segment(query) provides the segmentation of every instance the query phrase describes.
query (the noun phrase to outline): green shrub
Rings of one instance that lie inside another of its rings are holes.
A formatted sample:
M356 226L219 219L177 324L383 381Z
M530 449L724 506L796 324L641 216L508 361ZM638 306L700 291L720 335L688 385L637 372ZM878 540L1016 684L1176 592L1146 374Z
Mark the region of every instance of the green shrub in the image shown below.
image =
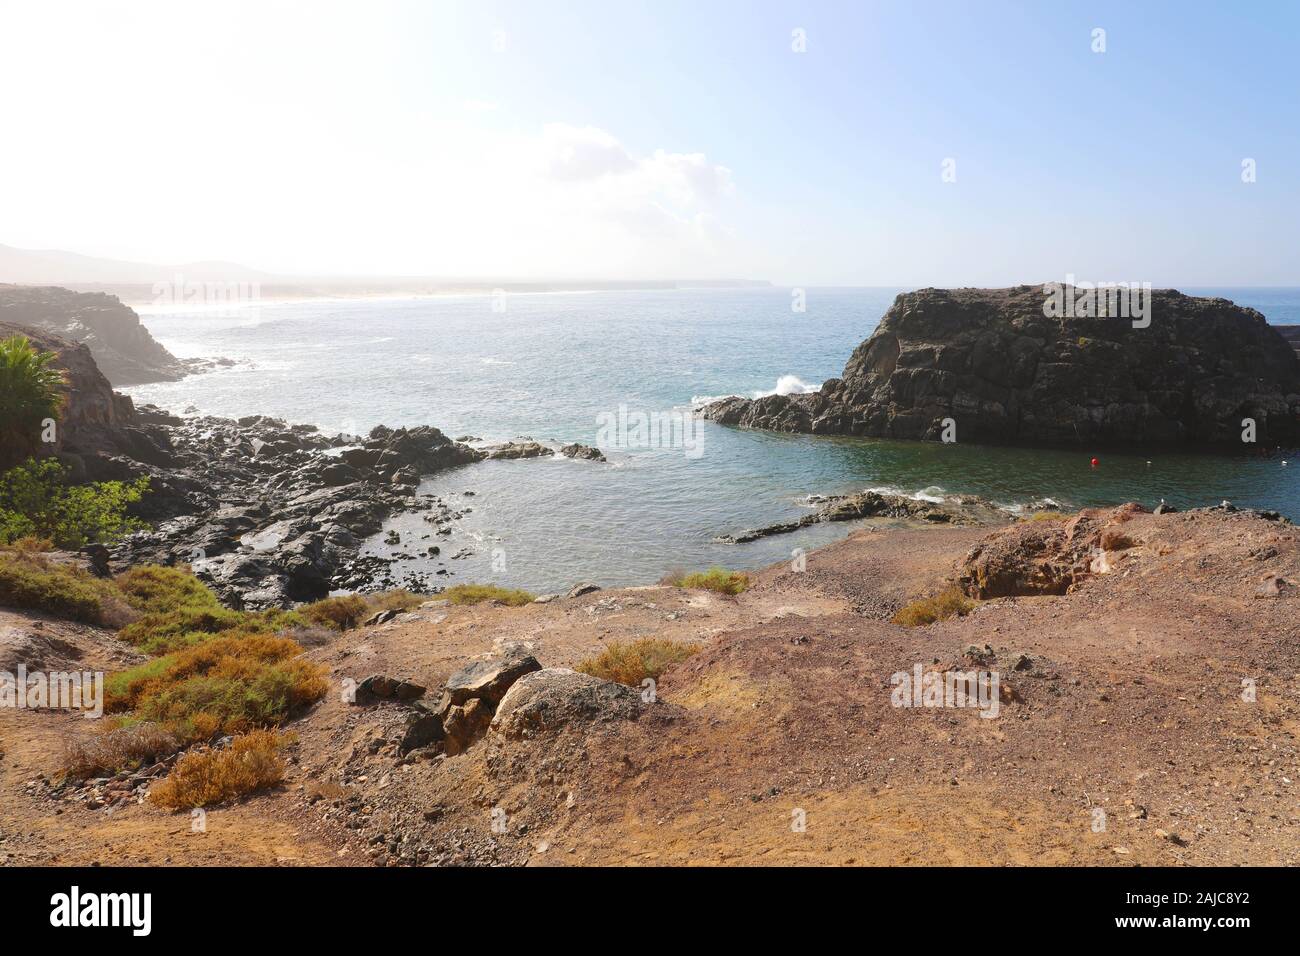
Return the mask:
M158 565L139 565L115 577L114 583L133 607L144 613L161 613L185 607L200 607L215 608L221 606L215 595L185 567L170 567Z
M9 549L0 552L0 606L28 609L91 624L114 627L128 623L135 615L112 584L76 567L54 563L38 553Z
M366 595L365 597L369 613L373 614L377 612L387 610L406 611L417 607L422 603L430 599L428 595L417 594L405 589L393 589Z
M63 392L66 386L62 372L50 366L56 353L38 351L25 336L15 335L0 341L0 467L6 467L38 448L45 420L58 418L63 407Z
M471 605L489 601L496 601L509 606L523 606L535 600L535 596L527 591L502 588L494 585L462 584L446 589L441 596L454 605Z
M231 630L110 676L105 683L106 710L113 713L132 712L137 719L155 722L189 741L207 738L216 733L240 733L256 727L280 723L300 707L322 698L328 687L325 669L300 657L302 648L289 638Z
M111 481L84 485L68 485L66 469L55 459L29 460L0 475L0 545L28 537L48 538L59 548L75 550L89 543L110 543L147 525L126 515L128 505L140 500L148 489L148 477L142 477L132 482Z
M892 619L893 623L909 627L921 626L950 618L954 616L964 616L974 609L976 602L969 598L958 588L953 586L937 595L910 603L898 611Z
M662 583L677 587L708 590L729 595L736 595L749 588L750 582L748 575L740 572L734 572L715 566L703 572L689 573L673 572Z

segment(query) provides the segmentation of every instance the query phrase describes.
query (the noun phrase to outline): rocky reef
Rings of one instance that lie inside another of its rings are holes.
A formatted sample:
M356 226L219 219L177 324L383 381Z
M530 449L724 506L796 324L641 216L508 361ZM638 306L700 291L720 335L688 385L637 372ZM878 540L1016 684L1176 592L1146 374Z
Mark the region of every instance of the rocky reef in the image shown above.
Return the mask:
M421 582L393 580L387 559L360 555L363 540L381 531L385 519L402 512L424 512L439 528L460 516L436 497L417 492L422 476L483 459L484 453L452 440L432 426L394 429L379 425L366 436L324 435L311 425L292 425L277 419L254 415L234 421L209 417L179 418L148 405L137 411L140 430L153 447L150 456L99 455L91 470L103 477L151 476L151 491L138 505L139 515L157 523L153 530L128 537L111 551L120 563L186 563L232 607L255 609L317 599L336 589L363 590Z
M819 505L816 510L796 520L721 536L716 539L719 543L746 543L766 537L793 532L818 523L878 518L925 521L937 524L980 525L1006 523L1012 519L1009 513L976 496L954 497L939 503L893 494L883 494L869 490L855 494L818 497L810 503Z
M938 440L950 426L957 441L1096 445L1145 443L1241 447L1244 417L1253 419L1259 446L1300 446L1300 360L1289 342L1256 311L1220 298L1194 298L1170 289L1150 292L1146 326L1123 317L1048 317L1043 286L1021 286L1007 289L924 289L899 295L873 334L852 353L841 377L828 380L817 393L722 399L703 408L704 418L723 424L794 432Z
M103 293L79 293L56 287L0 285L0 323L12 323L86 345L103 375L115 386L122 386L180 379L190 371L190 365L178 359L157 342L141 323L138 315L115 296Z

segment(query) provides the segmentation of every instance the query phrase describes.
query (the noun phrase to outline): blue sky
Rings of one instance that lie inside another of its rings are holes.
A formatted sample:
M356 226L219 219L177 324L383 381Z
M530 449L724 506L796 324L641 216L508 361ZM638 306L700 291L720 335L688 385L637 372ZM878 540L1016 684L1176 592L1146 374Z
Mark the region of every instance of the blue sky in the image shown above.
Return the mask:
M0 242L158 261L223 258L279 270L576 277L735 276L798 285L983 285L1062 278L1150 281L1158 285L1300 285L1300 98L1295 70L1300 4L1155 3L586 2L134 4L71 16L64 4L0 1L0 84L29 90L14 119L43 134L0 162L10 212ZM1257 182L1242 183L1242 160L1256 160ZM1093 29L1105 29L1105 53L1093 52ZM807 52L792 51L793 30L804 30ZM87 132L102 163L86 162ZM940 177L951 158L956 182Z

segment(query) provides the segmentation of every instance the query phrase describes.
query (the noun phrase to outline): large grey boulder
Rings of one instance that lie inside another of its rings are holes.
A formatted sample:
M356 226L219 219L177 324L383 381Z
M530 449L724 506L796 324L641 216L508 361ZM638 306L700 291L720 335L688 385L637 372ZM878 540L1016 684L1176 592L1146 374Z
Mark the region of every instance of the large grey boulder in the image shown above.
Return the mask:
M530 654L516 652L500 658L474 662L457 671L448 680L445 691L451 705L461 706L473 699L480 699L494 706L499 703L512 685L525 675L541 669L540 663Z
M522 738L553 732L565 726L601 724L619 720L635 720L644 708L639 692L627 686L563 668L547 668L525 675L515 683L500 702L491 726L507 738Z

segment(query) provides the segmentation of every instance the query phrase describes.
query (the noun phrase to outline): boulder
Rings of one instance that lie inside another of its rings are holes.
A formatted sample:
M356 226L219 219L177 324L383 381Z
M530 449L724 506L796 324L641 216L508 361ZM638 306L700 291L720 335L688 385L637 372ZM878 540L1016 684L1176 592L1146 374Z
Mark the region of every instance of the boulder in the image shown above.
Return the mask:
M442 719L444 749L448 756L454 756L463 752L486 733L493 717L492 706L477 698L472 698L460 706L451 706Z
M574 598L582 596L586 594L593 593L601 590L600 586L587 582L584 582L573 585L565 595L569 598Z
M577 443L572 443L564 446L560 450L560 454L568 458L604 462L608 461L605 456L598 448Z
M491 727L506 737L516 739L554 732L565 726L602 724L612 721L637 719L644 706L639 693L630 687L563 668L548 668L531 672L517 680L499 703Z
M448 679L445 692L452 705L460 706L472 699L481 699L494 706L501 701L511 686L526 674L540 670L541 666L534 656L516 651L503 657L474 662L459 670Z

